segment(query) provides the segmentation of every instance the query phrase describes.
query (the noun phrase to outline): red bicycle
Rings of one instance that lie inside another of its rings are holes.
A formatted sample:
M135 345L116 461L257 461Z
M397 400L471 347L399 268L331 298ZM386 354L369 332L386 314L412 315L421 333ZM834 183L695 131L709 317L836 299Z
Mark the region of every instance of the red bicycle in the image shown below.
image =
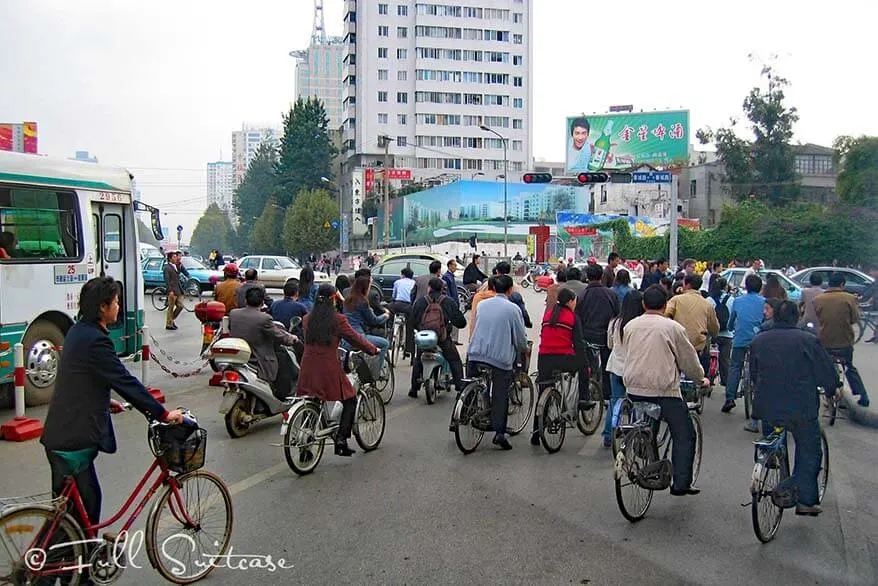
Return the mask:
M91 458L82 459L69 452L56 452L68 465L70 474L59 497L53 498L48 494L0 500L0 585L54 584L56 580L74 586L86 575L96 584L109 584L117 580L128 565L134 566L137 553L144 545L150 563L165 580L178 584L189 584L206 576L215 567L214 562L226 554L229 546L233 521L231 496L223 481L215 474L202 470L206 451L206 433L188 412L182 424L172 425L151 421L148 428L148 440L155 459L121 509L107 521L91 525L73 476L90 465ZM121 519L156 472L157 476L118 533L98 533ZM150 510L144 532L128 532L147 504L163 486L162 492Z

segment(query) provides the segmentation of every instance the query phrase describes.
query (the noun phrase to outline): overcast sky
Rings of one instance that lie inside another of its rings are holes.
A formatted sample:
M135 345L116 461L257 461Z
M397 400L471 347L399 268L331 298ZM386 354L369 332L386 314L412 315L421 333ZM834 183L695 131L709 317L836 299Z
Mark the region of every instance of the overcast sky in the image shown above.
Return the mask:
M0 122L38 121L40 153L71 158L76 150L88 150L103 163L124 164L134 171L145 200L169 212L166 225L184 224L188 234L205 205L205 162L231 158L231 133L244 122L277 124L294 97L294 61L287 53L307 46L312 29L312 0L255 0L248 2L192 0L113 1L107 0L0 0ZM819 5L767 0L727 2L681 1L672 4L633 0L617 5L580 0L534 0L534 157L558 162L564 158L564 116L603 111L612 104L634 104L636 109L689 108L692 129L722 125L740 112L743 98L759 80L760 65L747 59L754 52L765 60L777 53L779 71L793 83L787 95L802 117L795 130L795 140L828 145L839 134L878 134L878 117L874 105L878 85L871 69L876 53L873 36L878 4L864 0L841 0ZM325 0L328 33L341 34L343 0Z

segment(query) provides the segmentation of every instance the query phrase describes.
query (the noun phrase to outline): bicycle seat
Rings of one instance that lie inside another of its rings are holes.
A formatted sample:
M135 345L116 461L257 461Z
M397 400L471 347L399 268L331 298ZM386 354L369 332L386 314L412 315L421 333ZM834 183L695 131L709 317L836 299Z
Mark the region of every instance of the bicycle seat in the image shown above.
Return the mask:
M491 367L487 365L480 364L476 364L475 369L478 376L483 378L490 379L493 371Z
M87 469L94 460L97 454L97 450L92 448L70 451L54 450L51 452L61 458L69 470L69 474L74 476Z

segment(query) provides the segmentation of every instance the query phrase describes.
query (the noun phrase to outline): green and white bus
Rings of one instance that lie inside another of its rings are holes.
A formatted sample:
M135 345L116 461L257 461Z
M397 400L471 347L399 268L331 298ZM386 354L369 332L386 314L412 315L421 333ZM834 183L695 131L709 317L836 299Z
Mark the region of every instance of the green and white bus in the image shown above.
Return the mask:
M158 210L134 200L132 194L132 175L125 169L33 155L0 152L0 246L14 237L16 244L6 251L10 258L0 258L0 342L4 348L21 342L24 347L26 405L47 404L53 392L63 341L77 314L79 292L83 283L96 276L111 276L122 283L119 319L109 330L119 355L130 356L140 349L142 342L140 331L144 321L144 298L135 213L145 212L157 238L162 238ZM13 358L11 351L0 357L0 395L12 396Z

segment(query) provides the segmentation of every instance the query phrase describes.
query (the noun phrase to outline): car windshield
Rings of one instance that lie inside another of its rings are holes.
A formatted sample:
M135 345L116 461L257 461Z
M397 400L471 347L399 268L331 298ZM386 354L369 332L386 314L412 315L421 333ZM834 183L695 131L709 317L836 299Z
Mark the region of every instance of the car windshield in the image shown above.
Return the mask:
M290 259L286 257L277 257L275 260L277 261L281 269L299 269L302 268Z
M207 267L195 259L188 256L184 256L181 260L183 267L187 269L206 269Z

